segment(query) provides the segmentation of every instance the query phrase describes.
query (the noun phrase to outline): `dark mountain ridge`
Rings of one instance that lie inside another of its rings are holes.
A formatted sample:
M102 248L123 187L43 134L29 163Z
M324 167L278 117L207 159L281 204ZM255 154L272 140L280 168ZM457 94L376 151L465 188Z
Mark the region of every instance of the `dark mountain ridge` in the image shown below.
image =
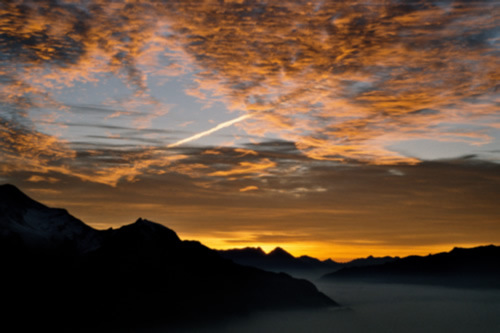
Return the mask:
M455 248L451 251L425 256L409 256L396 261L378 265L373 265L362 267L348 267L321 277L323 281L358 281L392 283L426 284L458 287L477 288L500 288L500 247L493 245L488 245L471 248Z
M249 247L240 249L218 250L219 254L223 257L231 260L239 264L276 272L284 272L296 276L304 276L310 278L318 278L327 273L339 270L346 267L371 265L385 263L398 260L398 257L385 257L377 258L372 256L365 258L356 259L352 261L344 263L340 263L330 259L322 260L308 256L295 257L283 249L278 247L267 254L260 248L254 248Z
M223 258L216 252L195 241L182 241L175 232L162 225L142 219L118 229L100 230L93 229L61 209L50 208L31 199L12 185L0 185L0 259L3 267L2 284L8 287L2 296L4 303L8 305L4 318L18 325L32 325L61 329L67 332L84 327L91 329L115 327L129 327L146 323L172 323L246 313L254 310L327 307L338 305L319 291L308 281L295 279L285 274L278 274L241 266Z
M247 248L240 249L218 250L221 256L238 264L262 269L275 272L285 272L292 275L301 276L315 277L325 273L343 267L339 264L332 261L323 261L310 257L305 257L296 258L283 249L278 247L267 254L260 248Z

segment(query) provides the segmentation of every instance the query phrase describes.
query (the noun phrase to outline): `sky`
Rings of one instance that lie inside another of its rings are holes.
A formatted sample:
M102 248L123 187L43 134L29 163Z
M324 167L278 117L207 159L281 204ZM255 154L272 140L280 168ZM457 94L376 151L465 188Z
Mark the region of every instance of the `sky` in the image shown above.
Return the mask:
M116 228L142 217L169 226L184 239L195 239L210 247L221 249L259 246L268 251L279 245L293 254L343 261L364 256L425 254L485 244L500 244L500 3L496 1L421 1L187 0L159 1L43 0L39 1L13 0L0 3L0 183L10 183L49 206L62 207L96 229Z

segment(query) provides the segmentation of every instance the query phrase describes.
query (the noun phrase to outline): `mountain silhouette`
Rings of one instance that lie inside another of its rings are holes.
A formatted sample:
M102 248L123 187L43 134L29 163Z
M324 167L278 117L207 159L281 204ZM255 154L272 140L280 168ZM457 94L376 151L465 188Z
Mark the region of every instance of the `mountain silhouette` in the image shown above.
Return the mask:
M268 255L268 257L277 260L293 260L294 258L292 255L280 247L276 247L275 249L271 251Z
M301 276L305 276L312 278L342 267L342 265L331 260L321 261L314 258L305 256L297 258L292 255L280 247L276 248L267 254L260 248L254 248L248 247L241 249L219 250L219 254L223 257L231 260L236 263L247 266L254 267L275 272L285 272L292 275Z
M479 288L500 288L500 247L492 245L469 248L455 248L451 251L425 256L409 256L399 260L378 265L373 265L361 267L348 267L321 277L323 281L339 281L339 280L394 283L426 284L458 287Z
M346 267L372 265L390 262L400 259L397 257L387 257L377 258L372 256L365 258L356 259L349 262L343 263L336 262L330 259L322 260L308 256L295 257L280 247L276 248L267 254L260 248L247 247L241 249L219 250L219 254L223 257L231 260L239 264L276 272L285 272L295 276L306 277L310 279L316 279L327 273L339 270Z
M33 200L11 185L0 185L0 259L2 264L3 302L8 305L3 317L19 326L33 324L39 327L55 327L69 332L83 327L104 329L158 323L177 323L189 320L198 320L244 313L255 310L328 307L338 304L318 291L310 282L293 278L286 274L278 274L236 264L198 242L181 240L174 231L162 225L140 218L136 222L118 229L96 230L70 215L66 210L50 208Z

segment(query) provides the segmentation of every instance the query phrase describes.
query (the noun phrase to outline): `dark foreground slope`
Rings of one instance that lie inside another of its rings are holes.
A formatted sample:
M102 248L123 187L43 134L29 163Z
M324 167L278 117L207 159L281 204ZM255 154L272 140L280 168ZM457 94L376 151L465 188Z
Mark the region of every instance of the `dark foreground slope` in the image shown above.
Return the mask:
M11 185L1 185L0 190L0 260L2 266L1 281L4 291L1 302L8 307L3 314L4 323L16 324L18 328L35 327L50 327L70 331L82 328L137 326L154 323L173 323L239 314L254 310L327 307L337 304L319 291L314 285L304 280L298 280L284 274L277 274L235 264L223 258L198 242L180 240L175 232L161 225L141 219L134 223L115 230L97 231L69 215L65 210L49 208L32 200Z
M392 262L380 265L346 268L326 275L321 279L325 281L339 281L339 280L394 283L429 284L457 287L478 288L500 288L500 247L491 245L467 249L463 248L456 248L449 252L425 256L411 256Z

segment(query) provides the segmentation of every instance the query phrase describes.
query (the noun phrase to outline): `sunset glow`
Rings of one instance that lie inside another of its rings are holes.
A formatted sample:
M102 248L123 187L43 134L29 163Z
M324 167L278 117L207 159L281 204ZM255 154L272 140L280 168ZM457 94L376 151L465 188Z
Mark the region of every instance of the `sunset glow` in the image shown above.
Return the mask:
M343 261L364 256L424 254L450 250L453 246L473 246L500 242L500 1L479 1L246 1L185 0L181 1L38 1L20 0L0 4L0 183L11 183L46 205L67 208L71 214L97 228L117 227L141 217L164 224L179 233L181 238L195 239L212 248L261 247L268 252L278 245L295 255L307 255Z

